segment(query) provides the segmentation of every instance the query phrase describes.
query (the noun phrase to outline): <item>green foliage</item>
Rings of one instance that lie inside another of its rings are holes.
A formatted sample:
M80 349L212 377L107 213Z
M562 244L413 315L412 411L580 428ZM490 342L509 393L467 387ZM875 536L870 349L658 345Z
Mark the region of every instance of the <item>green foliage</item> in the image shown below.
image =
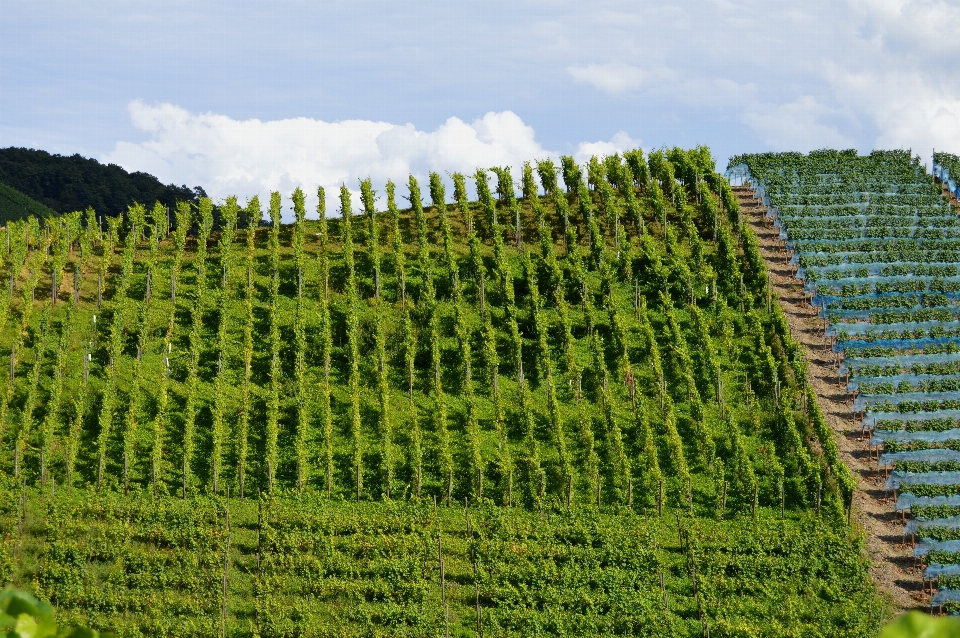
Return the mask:
M5 184L0 183L0 223L5 224L10 221L25 219L29 216L44 218L50 218L58 216L58 212L40 203Z
M927 614L916 611L911 611L899 617L884 628L878 638L946 638L957 635L960 631L960 619L950 617L940 618L934 618Z
M217 238L209 199L180 207L173 238L153 237L146 209L135 209L127 223L75 234L82 250L66 250L58 228L50 230L51 251L26 249L47 237L27 223L10 227L11 251L2 270L15 284L0 287L12 320L0 324L0 347L10 347L15 374L0 397L0 427L20 430L20 476L28 485L25 554L15 560L9 543L2 564L16 583L34 583L79 620L106 627L120 617L125 632L165 635L231 634L292 635L308 626L345 634L430 633L443 625L437 542L443 547L451 631L475 627L476 582L487 632L620 633L701 634L689 561L704 580L714 559L725 574L744 559L737 544L759 537L788 562L771 595L749 581L770 585L771 562L728 580L747 592L734 613L700 593L714 632L733 631L738 613L755 633L796 633L804 623L818 623L825 635L846 613L850 635L865 635L875 601L839 507L844 484L829 429L800 406L807 389L803 358L776 311L758 303L748 252L753 236L717 213L723 182L705 177L669 186L670 198L640 174L636 153L592 162L591 190L576 165L562 164L570 192L536 186L532 164L524 167L519 201L506 169L496 169L498 203L482 170L474 174L479 201L467 201L466 176L453 174L454 204L448 204L440 174L430 175L430 206L424 207L417 179L408 178L409 209L398 208L394 183L386 184L386 212L378 212L370 181L359 182L363 215L353 216L350 191L339 189L340 219L327 220L325 192L319 190L318 221L307 220L302 191L292 193L293 224L281 224L281 195L271 195L269 228L236 226L262 216L259 199L223 204ZM803 562L791 545L775 543L764 519L779 515L782 483L789 543L815 528L811 543L827 543L844 576L829 572L828 557L811 569L812 586L791 575ZM60 265L104 273L102 308L96 308L95 280L84 283L76 307L38 297ZM52 499L43 472L72 484ZM171 297L145 292L170 276ZM675 162L682 173L703 159L689 153ZM14 473L10 453L0 457L0 477ZM782 600L791 600L798 616L781 615ZM814 618L812 601L827 601L823 617ZM16 530L16 506L0 522ZM506 240L500 220L513 227L517 242ZM658 572L672 601L664 610ZM537 172L550 183L550 166L540 162ZM224 571L228 579L226 615L222 608ZM812 506L821 488L828 507Z
M563 156L561 159L562 178L568 194L574 193L578 192L580 182L582 181L582 171L577 165L572 156Z
M62 638L107 638L115 635L81 627L69 628L62 627L58 629L53 608L47 602L38 600L30 594L7 586L0 594L0 638L44 638L58 636Z
M57 630L53 610L49 603L39 601L30 594L9 587L0 592L0 635L4 638L42 638L56 636Z
M331 406L331 388L330 379L332 348L332 340L330 306L328 241L329 241L324 187L318 187L319 243L317 254L319 277L319 289L320 309L319 314L320 350L323 372L323 377L320 383L321 399L319 407L322 419L324 472L326 491L329 497L332 489L333 473L333 422ZM392 183L387 191L392 195Z
M341 186L340 193L343 258L347 271L345 311L346 317L346 331L348 344L349 378L348 382L350 407L349 418L349 430L351 438L352 455L352 465L357 501L361 498L363 487L363 458L364 448L362 426L360 414L360 369L358 303L358 294L352 237L352 227L353 223L350 194L346 186Z
M251 412L251 385L253 354L253 333L255 293L253 274L255 256L257 225L249 224L245 233L246 252L245 256L246 268L246 282L244 298L244 318L243 351L244 372L239 416L235 439L236 470L237 486L241 495L245 494L249 448ZM247 218L258 220L263 216L258 196L254 196L246 205ZM320 203L324 203L321 191Z
M556 196L558 189L558 178L555 163L549 158L536 162L536 167L542 188L547 196Z

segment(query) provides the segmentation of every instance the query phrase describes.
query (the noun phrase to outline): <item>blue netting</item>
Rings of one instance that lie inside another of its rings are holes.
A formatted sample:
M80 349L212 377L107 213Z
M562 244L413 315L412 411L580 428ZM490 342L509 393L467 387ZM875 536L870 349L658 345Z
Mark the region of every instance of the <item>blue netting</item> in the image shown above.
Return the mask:
M887 387L891 385L895 388L892 392L899 392L901 388L911 387L911 391L915 391L919 388L925 388L937 384L944 386L952 386L960 383L960 379L955 373L945 374L922 374L905 373L897 375L853 377L848 383L846 388L849 393L859 391L863 394L876 394L885 393L890 394Z
M950 552L960 552L960 540L937 541L930 539L925 539L917 543L914 548L914 557L922 557L935 550Z
M960 197L960 175L954 174L948 167L941 164L938 160L938 153L935 152L931 172L946 185L951 193L956 197ZM939 159L945 159L942 155ZM944 161L951 161L949 158Z
M821 252L825 253L906 250L960 250L960 238L945 238L891 237L889 238L863 238L820 240L786 240L784 246L788 250L795 250L801 253L814 253Z
M865 429L869 429L874 427L880 422L899 422L903 425L916 424L921 424L928 421L950 419L960 427L960 409L944 409L946 410L906 412L908 413L867 411L860 425Z
M909 226L896 231L892 228L859 228L804 229L788 234L788 228L782 227L777 238L785 242L784 247L788 249L809 250L808 243L833 241L840 242L888 242L893 241L944 242L943 246L956 247L955 241L960 240L960 227L938 227L926 229Z
M930 605L931 607L935 607L947 604L953 602L960 602L960 590L939 588L931 600Z
M909 370L915 365L926 366L930 364L938 364L955 362L960 363L960 353L938 353L936 354L904 354L886 357L856 357L852 356L846 357L840 366L839 374L856 374L857 369L867 366L894 366L904 371Z
M960 495L942 496L928 497L922 496L918 496L908 493L903 493L898 496L894 509L896 511L909 510L912 506L917 505L960 506Z
M774 217L783 214L791 214L795 215L807 213L812 217L820 213L836 215L848 211L854 215L859 211L871 210L892 213L904 214L917 209L929 214L936 214L950 209L935 193L909 193L893 191L863 191L843 193L818 194L812 193L791 193L775 192L768 194L764 185L750 178L757 196L769 209L768 216Z
M933 463L941 461L960 461L960 450L956 450L940 448L917 450L885 453L881 455L878 462L878 466L883 467L892 465L898 461L921 461Z
M955 264L960 261L960 250L921 250L914 248L901 247L896 249L873 250L863 251L815 251L807 250L802 253L792 253L790 263L795 266L818 266L848 264L895 263L902 262L918 262L930 264Z
M898 275L935 276L957 276L958 267L952 262L883 261L866 263L842 263L838 264L802 266L797 270L796 277L802 279L809 279L823 284L855 277L876 277Z
M819 308L818 317L826 319L844 319L844 311L885 311L894 310L903 311L912 309L921 310L934 308L955 309L960 301L960 293L939 291L919 291L917 292L898 292L872 293L847 297L828 295L813 295L810 299L811 307Z
M933 331L939 329L945 331L949 334L960 331L960 321L924 321L920 322L877 324L863 322L834 324L825 331L825 336L848 340L860 339L865 340L886 332L893 332L898 334L909 333L919 330L930 336L936 336Z
M935 579L944 576L955 576L960 575L960 564L950 564L946 565L940 564L931 564L926 567L923 572L923 578L928 579Z
M774 219L774 227L784 227L793 230L808 228L872 228L898 226L926 227L939 228L960 227L960 219L953 215L940 210L926 211L910 205L894 205L883 208L877 207L865 207L861 205L838 205L816 209L812 207L792 206L771 207L769 213Z
M874 446L880 445L888 441L902 443L916 442L937 443L942 443L950 441L956 441L960 442L960 427L948 430L940 431L874 430L871 434L869 445Z
M804 249L807 242L840 242L863 241L879 242L902 241L931 241L954 242L960 238L960 226L935 226L931 228L913 225L898 227L894 226L884 227L846 227L838 226L827 228L818 228L802 227L794 229L787 225L781 225L778 239L784 241L787 249Z
M960 276L912 275L877 275L873 276L853 276L840 279L806 280L804 290L809 293L817 291L813 300L815 306L825 298L833 298L840 299L870 295L878 295L910 293L921 293L927 291L941 293L956 293L960 288Z
M942 304L919 305L906 300L904 305L888 304L876 307L854 308L843 308L839 306L819 309L818 316L842 328L844 324L869 322L875 324L881 324L897 322L917 322L930 320L949 321L955 321L960 320L960 304L947 303Z
M898 470L891 473L886 482L884 488L889 491L896 490L900 490L907 493L912 485L956 485L960 486L960 471L918 472L907 472Z
M852 408L854 412L861 412L870 407L876 411L878 406L890 405L894 407L906 402L941 402L960 401L960 391L952 391L950 392L911 392L896 394L860 394L855 400Z
M925 531L931 528L960 529L960 516L953 517L925 520L913 518L906 523L903 533L905 535L916 535L922 538Z
M854 352L871 348L891 348L901 351L921 351L928 348L950 344L960 347L960 336L949 336L947 337L928 337L908 339L908 338L865 340L836 341L832 348L832 352Z
M831 307L821 307L818 313L819 318L828 320L841 329L844 324L869 322L876 324L895 322L935 320L945 321L960 320L960 304L942 304L920 305L905 298L903 306L892 303L876 307L845 309L839 306Z

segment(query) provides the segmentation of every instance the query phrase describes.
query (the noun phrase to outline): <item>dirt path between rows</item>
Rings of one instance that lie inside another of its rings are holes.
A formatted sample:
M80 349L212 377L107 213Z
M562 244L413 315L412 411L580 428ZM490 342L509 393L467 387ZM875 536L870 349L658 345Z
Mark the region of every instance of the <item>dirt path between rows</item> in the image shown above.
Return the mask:
M835 359L829 341L822 336L822 321L805 301L801 281L794 277L795 268L790 266L788 255L778 243L779 230L764 220L764 210L753 197L753 191L746 187L735 187L743 212L749 216L750 224L756 234L779 302L787 317L793 337L805 346L811 380L817 393L821 408L836 436L842 459L861 480L854 497L853 521L866 535L866 546L871 562L871 575L881 591L889 596L897 607L904 610L925 607L930 598L922 593L920 568L916 566L910 545L903 545L903 524L893 510L893 502L882 489L883 479L877 470L876 461L870 460L865 441L861 441L859 423L854 421L851 414L852 396L837 384Z

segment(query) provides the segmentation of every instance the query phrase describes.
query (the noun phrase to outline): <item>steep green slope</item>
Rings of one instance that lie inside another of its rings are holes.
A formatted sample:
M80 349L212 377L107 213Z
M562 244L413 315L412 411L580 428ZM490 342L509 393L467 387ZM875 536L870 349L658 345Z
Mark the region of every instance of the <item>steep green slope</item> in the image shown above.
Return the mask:
M39 150L9 147L0 149L0 181L54 210L62 212L81 210L92 207L101 215L114 216L122 214L135 202L143 202L151 205L157 201L172 209L178 200L196 202L197 197L205 195L200 187L191 189L186 186L164 185L154 176L140 172L129 173L119 166L101 164L97 160L77 155L63 156Z
M304 221L302 192L294 195L295 225L236 229L240 209L230 200L222 209L225 231L212 237L212 204L178 207L179 231L169 237L164 210L135 207L103 235L71 214L55 222L49 235L14 224L4 271L15 275L14 291L0 286L0 354L12 360L0 403L6 484L4 570L15 584L36 589L77 620L131 635L198 635L225 629L229 635L435 635L483 632L498 635L535 633L677 635L872 635L880 612L856 535L846 525L844 510L852 485L807 384L805 363L779 309L766 299L766 274L753 237L706 149L635 154L578 167L565 160L562 190L552 164L538 165L542 196L528 166L517 198L510 173L476 174L479 202L467 202L464 177L457 174L451 203L437 175L425 187L434 206L422 208L419 183L407 181L410 209L398 210L392 184L380 213L367 183L361 185L362 215L352 215L350 192L340 193L341 220ZM275 193L268 210L278 223L283 202ZM14 505L21 480L24 507Z
M58 215L59 213L4 184L0 183L0 225L12 220L22 220L30 216L41 218L47 218Z

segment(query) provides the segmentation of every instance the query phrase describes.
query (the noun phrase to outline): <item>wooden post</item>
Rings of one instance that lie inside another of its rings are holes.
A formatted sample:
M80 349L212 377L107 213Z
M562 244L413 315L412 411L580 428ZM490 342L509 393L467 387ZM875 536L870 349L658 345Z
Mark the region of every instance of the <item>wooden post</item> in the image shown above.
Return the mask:
M727 496L727 489L728 485L727 481L724 481L723 486L722 498L721 505L721 520L723 520L725 516L725 511Z
M659 482L659 490L658 494L657 503L658 516L662 516L662 511L664 496L664 484L662 478Z
M257 489L258 510L257 533L257 550L256 557L257 573L258 579L262 574L262 543L261 539L262 529L262 502L260 496L260 488Z
M695 561L693 553L688 543L687 550L688 548L688 569L690 571L694 595L697 600L698 606L698 612L700 612L700 601L697 575Z
M18 533L17 543L14 548L14 556L18 558L22 540L26 507L25 488L25 479L21 485L21 492L19 505L17 529Z
M224 560L222 584L221 627L221 637L225 636L226 616L227 607L228 587L229 555L231 540L231 530L229 516L229 487L226 488L227 500L225 508L226 544L224 554Z
M669 612L668 596L665 588L664 575L661 570L659 573L659 581L665 610Z
M442 535L438 532L438 551L440 575L441 595L441 600L446 606L445 577L445 573L443 556L442 551Z
M474 549L471 546L471 556L474 574L475 596L475 608L477 631L478 636L482 636L482 612L480 604L478 570L476 557Z

